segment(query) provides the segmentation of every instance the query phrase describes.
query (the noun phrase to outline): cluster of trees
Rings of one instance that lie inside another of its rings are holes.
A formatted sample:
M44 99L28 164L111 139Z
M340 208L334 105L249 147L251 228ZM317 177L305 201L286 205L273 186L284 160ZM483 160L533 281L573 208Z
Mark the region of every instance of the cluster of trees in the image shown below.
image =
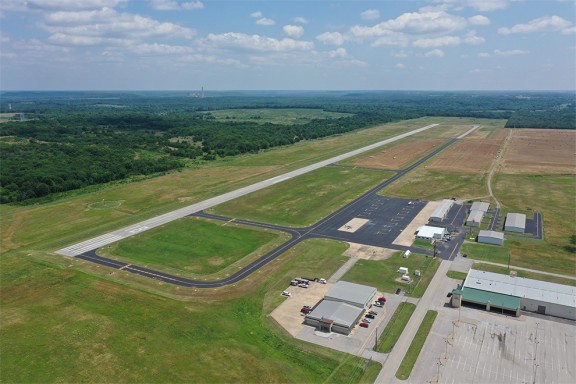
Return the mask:
M231 156L347 132L389 122L426 116L454 116L507 119L509 127L576 128L576 112L573 93L548 93L524 95L512 93L375 92L351 93L342 92L306 93L252 93L246 94L224 93L215 97L195 99L176 93L78 93L70 92L36 93L2 93L0 112L24 112L31 120L0 123L0 203L13 203L138 175L148 175L180 168L191 162L215 160L220 157ZM349 113L353 115L336 119L314 119L302 124L282 125L259 120L247 122L232 120L218 121L202 111L233 108L316 108L328 111Z

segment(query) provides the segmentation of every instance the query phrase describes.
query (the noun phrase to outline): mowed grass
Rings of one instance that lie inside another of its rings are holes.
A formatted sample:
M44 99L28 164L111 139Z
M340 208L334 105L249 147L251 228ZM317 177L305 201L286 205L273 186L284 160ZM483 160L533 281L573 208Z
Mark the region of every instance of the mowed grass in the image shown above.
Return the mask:
M460 249L460 253L469 255L467 257L471 259L478 260L487 261L504 264L507 264L509 260L509 250L506 246L501 246L477 243L465 242Z
M200 275L211 274L221 270L226 267L259 250L267 244L273 242L277 245L289 239L289 235L254 227L242 226L235 224L191 217L187 217L174 222L142 233L136 236L121 241L104 250L104 254L119 260L155 269L165 267L176 270L193 272Z
M378 352L385 353L390 353L402 333L412 314L416 310L416 305L408 302L401 302L389 321L386 327L380 336L378 342Z
M347 281L376 287L379 291L393 293L399 288L413 297L421 297L435 273L441 261L437 258L427 257L423 255L412 253L409 258L403 258L401 251L385 260L360 260L346 273L342 279ZM400 280L402 275L398 272L400 267L407 267L412 281L408 283ZM421 270L421 277L413 275L415 270Z
M485 271L503 274L507 275L514 271L518 277L528 278L531 279L545 281L560 284L572 286L576 286L576 279L563 278L558 276L549 275L530 271L528 271L517 269L512 266L511 267L509 272L508 268L505 266L501 266L483 263L474 263L472 269L480 270Z
M360 169L353 169L338 167L325 167L286 181L210 209L209 211L217 214L235 218L241 218L262 222L295 227L307 226L315 223L347 203L352 201L371 188L377 185L393 175L389 172Z
M466 279L467 275L467 273L465 272L456 271L452 270L448 270L446 274L449 278L463 281L464 280Z
M352 116L353 114L346 113L330 112L319 109L295 108L284 109L280 108L267 109L263 108L259 109L236 109L216 110L205 113L210 114L220 121L238 121L251 122L260 124L269 123L286 125L301 124L305 124L315 119L335 119Z
M347 247L341 243L323 240L300 243L289 257L282 256L273 268L264 269L266 273L238 288L230 288L209 300L198 298L194 301L178 301L129 287L71 268L56 266L33 258L8 255L3 258L0 279L2 294L0 298L0 344L2 355L0 381L27 383L52 382L112 382L116 383L141 382L227 382L250 383L269 382L320 383L331 377L331 382L347 383L356 381L358 361L349 361L348 355L286 337L267 317L272 308L268 297L281 298L280 292L293 276L303 273L328 276L341 266L345 259L340 253Z
M409 377L430 331L436 318L438 313L437 311L429 310L426 314L413 340L396 373L396 377L401 380L407 380Z

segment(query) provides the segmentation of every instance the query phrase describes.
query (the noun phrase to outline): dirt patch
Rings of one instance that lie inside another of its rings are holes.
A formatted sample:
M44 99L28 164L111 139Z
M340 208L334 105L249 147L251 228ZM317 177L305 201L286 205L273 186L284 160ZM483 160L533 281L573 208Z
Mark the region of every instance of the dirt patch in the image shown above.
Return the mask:
M213 266L219 266L223 264L224 264L224 259L220 257L216 257L208 259L208 264L212 265Z
M349 243L349 247L343 254L344 256L353 257L360 259L381 260L387 259L393 255L398 250L394 250L386 248L377 247L354 243Z
M14 213L12 222L10 226L5 231L1 231L2 233L2 247L3 251L6 251L18 248L25 244L14 241L14 237L15 233L20 232L22 226L27 214L23 212L21 213Z
M576 130L530 129L514 129L507 149L503 157L502 173L513 174L523 173L540 174L576 174Z
M432 201L427 204L418 214L411 222L406 228L393 242L393 244L398 245L407 246L411 246L415 239L415 233L418 228L428 223L429 218L431 215L441 202L439 201Z
M353 165L373 168L394 169L400 169L412 163L445 142L445 140L424 140L404 142L389 148L384 149L377 153L372 153L371 155L360 158L353 162Z
M499 130L492 133L476 130L470 136L461 140L432 159L427 165L427 169L466 173L471 172L487 172L493 161L501 148L507 134L507 130Z

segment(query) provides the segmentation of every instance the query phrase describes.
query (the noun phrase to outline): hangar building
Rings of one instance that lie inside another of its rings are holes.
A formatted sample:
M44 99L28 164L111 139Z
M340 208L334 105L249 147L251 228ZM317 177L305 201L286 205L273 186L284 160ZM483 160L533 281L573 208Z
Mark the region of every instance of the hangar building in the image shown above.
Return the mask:
M480 226L484 215L485 215L489 208L489 203L483 202L474 202L470 208L469 215L466 221L466 225L471 226Z
M446 234L446 230L445 228L429 226L423 226L418 229L417 233L416 238L420 240L425 240L442 239L445 234Z
M521 310L570 319L576 321L576 287L506 275L476 270L470 270L462 288L453 291L452 300L452 306L459 306L462 301L486 306L486 309L497 308L512 312L519 316Z
M363 285L340 281L333 286L327 293L324 298L305 319L305 324L317 327L319 330L327 332L336 332L348 335L358 322L377 294L376 288Z
M526 215L518 213L507 213L506 217L504 230L507 231L523 233L525 232L526 222Z
M481 243L497 245L503 245L504 241L504 233L495 231L485 230L480 230L479 232L478 239L478 243Z
M454 200L448 199L444 199L441 203L434 211L430 217L429 220L435 222L440 222L446 218L446 216L450 210L454 203Z

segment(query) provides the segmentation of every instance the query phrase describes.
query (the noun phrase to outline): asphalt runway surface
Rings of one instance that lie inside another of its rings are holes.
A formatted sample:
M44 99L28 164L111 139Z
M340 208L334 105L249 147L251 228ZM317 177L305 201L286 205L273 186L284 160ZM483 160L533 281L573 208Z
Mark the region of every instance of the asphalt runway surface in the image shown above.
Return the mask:
M426 202L418 201L408 205L409 200L378 196L377 192L395 181L445 149L463 136L456 137L402 170L353 201L334 212L310 227L302 228L291 228L237 219L233 219L237 223L284 231L291 234L291 239L235 273L223 279L215 281L202 281L185 278L106 258L96 254L96 249L110 243L100 237L57 251L59 253L168 283L181 286L200 288L215 288L235 284L273 260L300 242L312 238L328 238L402 250L410 249L419 253L430 254L430 251L407 247L395 246L392 242L424 206ZM265 187L253 188L253 185L221 196L227 196L216 204L212 201L219 201L218 197L136 224L132 230L122 229L130 236L151 228L146 222L164 222L167 216L179 218L190 215L194 215L229 221L233 218L209 215L202 210L246 194L245 190L254 191ZM363 217L375 222L364 226L354 233L350 233L336 230L355 217ZM330 163L322 162L306 168L316 169L333 163L377 147L388 141L388 140L331 159ZM300 173L293 172L267 180L273 184L295 176L285 176L291 174L301 174L311 171L307 170ZM452 252L448 249L442 252L445 258L454 258L453 252L460 241L451 241ZM410 132L416 133L436 125L430 125ZM114 242L119 240L120 234L116 234ZM407 133L392 139L405 137Z

